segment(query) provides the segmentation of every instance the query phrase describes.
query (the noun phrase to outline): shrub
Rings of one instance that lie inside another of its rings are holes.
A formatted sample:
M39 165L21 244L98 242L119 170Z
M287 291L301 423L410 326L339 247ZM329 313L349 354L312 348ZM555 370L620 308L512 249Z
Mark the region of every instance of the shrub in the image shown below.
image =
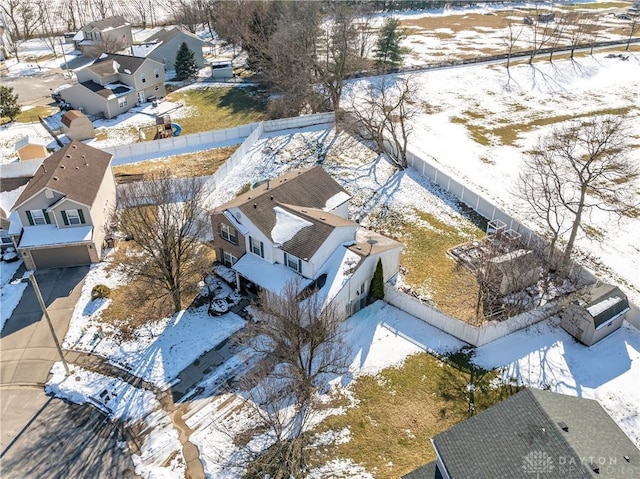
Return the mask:
M94 286L91 292L91 296L92 300L98 299L101 298L108 298L110 294L111 290L108 286L101 284L97 284L99 285Z
M367 304L371 304L378 300L384 300L384 291L383 268L382 263L379 258L371 283L367 300Z

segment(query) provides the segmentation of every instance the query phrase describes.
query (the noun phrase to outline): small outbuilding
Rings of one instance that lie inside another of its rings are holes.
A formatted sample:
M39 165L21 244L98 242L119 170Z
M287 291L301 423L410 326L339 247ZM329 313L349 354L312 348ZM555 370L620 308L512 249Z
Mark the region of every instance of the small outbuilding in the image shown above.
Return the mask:
M15 144L15 150L20 161L23 161L37 159L43 159L49 156L49 152L46 147L46 141L39 138L36 138L25 136Z
M61 121L63 133L70 139L79 141L96 137L93 125L90 119L85 114L78 110L69 110L63 114Z
M520 291L536 283L539 277L540 271L537 257L532 250L518 249L493 258L488 261L486 275L486 279L492 288L504 295Z
M224 80L233 78L233 65L231 60L223 60L219 61L215 61L210 63L212 71L212 77L215 79Z
M627 296L616 286L605 284L600 284L590 288L583 297L571 304L562 312L561 326L570 334L583 344L590 346L617 330L621 326L626 314L630 310Z

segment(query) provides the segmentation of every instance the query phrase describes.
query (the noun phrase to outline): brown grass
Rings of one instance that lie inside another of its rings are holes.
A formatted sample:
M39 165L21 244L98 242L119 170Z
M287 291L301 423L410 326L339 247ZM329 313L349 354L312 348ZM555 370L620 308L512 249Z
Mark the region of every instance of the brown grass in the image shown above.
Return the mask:
M170 316L174 314L173 305L170 297L156 299L155 295L149 294L149 287L145 280L137 277L129 277L123 285L111 290L110 298L111 302L101 315L102 321L110 324L119 330L123 339L130 339L135 330L142 326ZM107 270L113 270L121 263L127 261L127 255L136 248L133 242L120 241L113 257L111 267ZM190 304L197 297L197 290L183 295L183 307ZM216 258L212 249L206 248L205 250L209 256L208 260L212 264Z
M403 366L385 369L375 377L365 376L358 378L352 389L358 404L342 415L330 417L321 424L319 430L340 430L348 426L351 433L351 440L344 444L329 447L323 450L323 459L346 457L363 466L378 479L394 479L434 459L435 455L430 442L431 437L447 429L468 417L469 395L467 388L471 377L470 373L462 371L426 353L421 353L407 358ZM476 383L475 404L477 413L514 393L517 389L509 386L492 389L488 385L496 375L495 371L483 375Z
M237 145L234 146L205 150L193 153L172 156L157 160L146 161L137 163L116 166L113 169L117 181L121 182L126 180L126 177L130 175L135 177L147 173L159 172L167 169L171 171L172 175L176 177L185 177L206 176L214 174L218 169L233 153L237 149Z
M420 219L428 223L432 228L423 227L407 222L402 229L404 233L402 240L405 244L401 262L407 271L405 282L410 285L420 294L429 294L436 306L444 312L463 320L471 322L475 321L475 306L478 293L478 286L475 276L464 268L458 267L456 262L446 253L449 249L472 238L480 239L485 233L470 222L466 226L457 228L447 225L428 213L416 212Z
M427 30L432 32L437 29L449 29L455 33L472 30L478 27L483 27L499 29L507 25L507 18L514 12L506 12L496 12L496 15L486 15L477 13L473 13L464 15L426 17L411 19L405 19L401 20L401 25L408 27L416 27ZM436 36L444 35L451 39L451 35L445 32L436 32ZM407 32L411 35L414 30L412 29Z

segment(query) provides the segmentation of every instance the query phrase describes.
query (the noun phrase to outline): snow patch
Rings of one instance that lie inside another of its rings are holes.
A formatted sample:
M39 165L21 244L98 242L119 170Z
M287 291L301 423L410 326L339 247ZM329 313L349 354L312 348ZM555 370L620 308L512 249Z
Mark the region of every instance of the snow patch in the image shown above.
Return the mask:
M271 232L271 236L276 246L279 246L285 243L291 239L301 230L314 224L290 212L285 210L277 206L274 209L276 216L276 223Z

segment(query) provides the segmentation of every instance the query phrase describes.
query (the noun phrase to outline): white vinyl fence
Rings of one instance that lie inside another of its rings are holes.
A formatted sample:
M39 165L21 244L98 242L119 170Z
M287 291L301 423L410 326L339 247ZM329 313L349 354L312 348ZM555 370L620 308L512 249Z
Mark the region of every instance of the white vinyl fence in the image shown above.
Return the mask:
M385 301L394 306L451 335L473 346L481 346L495 340L544 320L557 313L571 301L572 297L563 297L534 310L526 312L503 321L486 323L481 326L475 326L456 318L452 317L414 297L400 291L390 284L385 284Z

